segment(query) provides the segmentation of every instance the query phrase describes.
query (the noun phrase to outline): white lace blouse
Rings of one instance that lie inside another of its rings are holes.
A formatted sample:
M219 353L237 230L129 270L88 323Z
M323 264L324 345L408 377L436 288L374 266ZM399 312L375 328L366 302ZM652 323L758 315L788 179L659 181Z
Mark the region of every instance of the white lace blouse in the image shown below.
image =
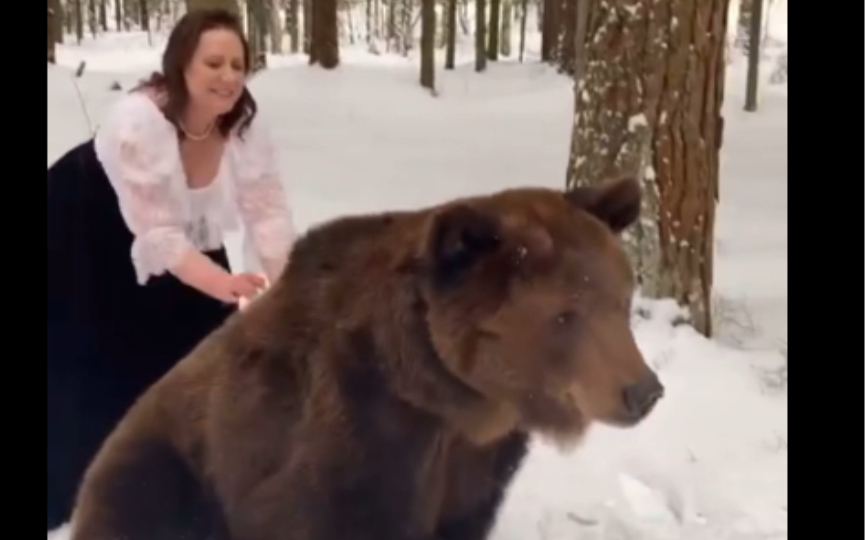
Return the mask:
M272 282L285 264L295 234L273 147L268 134L256 119L241 138L234 134L227 142L217 176L206 188L194 189L188 187L182 163L176 130L147 95L134 92L121 98L112 108L95 136L96 153L118 197L122 214L134 237L131 256L139 284L174 268L189 250L209 251L221 248L226 232L237 230L242 223L245 232L247 267L262 267Z

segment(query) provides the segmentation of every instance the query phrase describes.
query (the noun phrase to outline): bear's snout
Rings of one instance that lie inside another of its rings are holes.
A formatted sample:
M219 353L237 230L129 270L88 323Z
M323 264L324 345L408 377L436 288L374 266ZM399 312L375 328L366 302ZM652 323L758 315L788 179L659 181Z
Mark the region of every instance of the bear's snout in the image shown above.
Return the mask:
M622 401L626 418L629 423L636 424L648 416L653 410L660 399L664 397L665 389L659 378L653 371L649 370L647 374L645 375L637 382L625 387L622 393Z

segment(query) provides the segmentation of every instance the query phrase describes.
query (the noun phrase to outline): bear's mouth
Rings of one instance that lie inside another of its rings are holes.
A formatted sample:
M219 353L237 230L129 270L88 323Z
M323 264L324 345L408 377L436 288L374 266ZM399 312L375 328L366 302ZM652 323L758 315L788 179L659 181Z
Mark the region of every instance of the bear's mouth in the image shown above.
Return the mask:
M582 401L579 389L570 386L566 389L552 392L533 395L526 405L524 412L525 428L529 431L533 431L539 434L542 438L546 439L561 451L570 452L578 445L590 423L590 416L581 405Z
M569 405L576 409L579 408L579 392L576 386L569 386L565 391L563 395L563 401Z
M583 391L578 385L569 385L562 393L557 401L562 409L563 413L570 417L573 426L579 425L579 428L573 428L582 431L586 427L593 415L587 405Z
M555 438L563 437L568 438L581 434L587 427L589 416L582 405L583 401L580 395L580 389L569 386L568 388L545 392L535 393L527 397L522 404L523 418L526 428L530 431L538 431L551 435Z
M581 405L582 400L580 394L580 390L577 385L569 385L558 394L556 401L559 402L562 408L574 414L584 414L583 408Z

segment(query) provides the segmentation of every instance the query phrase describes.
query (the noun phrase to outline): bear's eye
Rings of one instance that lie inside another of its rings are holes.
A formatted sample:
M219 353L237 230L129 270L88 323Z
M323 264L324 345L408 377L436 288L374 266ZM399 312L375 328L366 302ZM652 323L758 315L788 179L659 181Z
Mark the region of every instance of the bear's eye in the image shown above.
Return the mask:
M574 322L576 318L576 312L572 310L566 310L556 315L554 321L557 326L568 326Z

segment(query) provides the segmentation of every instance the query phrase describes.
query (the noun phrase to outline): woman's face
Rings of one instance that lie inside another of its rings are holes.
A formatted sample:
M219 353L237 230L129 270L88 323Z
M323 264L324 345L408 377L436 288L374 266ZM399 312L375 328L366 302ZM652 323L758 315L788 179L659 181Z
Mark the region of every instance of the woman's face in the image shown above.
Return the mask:
M239 38L233 31L226 29L213 29L202 33L196 50L185 72L186 83L191 102L193 106L216 116L224 114L231 110L241 95L245 82L245 62L243 45Z

